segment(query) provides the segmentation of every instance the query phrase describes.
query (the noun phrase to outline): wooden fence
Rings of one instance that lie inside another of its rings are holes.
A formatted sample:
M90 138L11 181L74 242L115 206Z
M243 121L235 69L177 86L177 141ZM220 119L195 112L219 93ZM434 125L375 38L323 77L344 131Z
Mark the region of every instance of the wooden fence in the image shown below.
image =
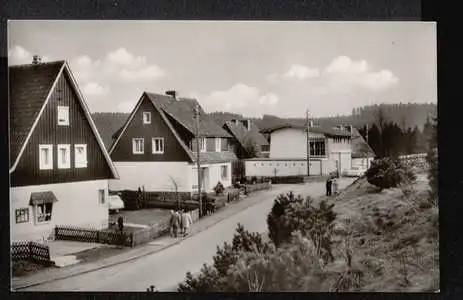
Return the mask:
M270 189L271 187L271 183L269 182L265 182L263 183L249 184L245 184L244 187L244 192L246 195L253 192L261 190Z
M47 245L30 241L28 242L13 242L11 246L11 257L12 261L31 261L35 263L47 266L51 264L49 246Z
M169 218L157 224L143 228L138 229L133 232L123 232L123 236L116 230L102 230L82 228L63 226L59 226L55 227L55 239L60 240L68 240L95 243L100 243L114 245L121 245L129 247L133 247L150 242L154 239L168 233L170 229L169 222ZM196 222L199 218L199 208L189 212L192 218L192 222Z
M98 243L114 245L132 246L132 242L133 238L131 233L123 232L122 234L116 231L92 229L67 226L55 226L55 240L65 240L85 242L94 243Z

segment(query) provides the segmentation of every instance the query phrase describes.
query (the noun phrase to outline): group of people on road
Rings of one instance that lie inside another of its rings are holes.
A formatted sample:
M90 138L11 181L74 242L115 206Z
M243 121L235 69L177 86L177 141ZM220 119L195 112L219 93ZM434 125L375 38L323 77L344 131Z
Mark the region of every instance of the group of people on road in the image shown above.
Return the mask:
M177 211L171 210L170 229L170 233L171 237L178 237L179 233L183 236L190 234L190 226L192 223L192 219L190 214L184 209L185 210L179 210Z
M327 179L326 184L326 196L330 196L335 195L338 193L338 182L335 176L331 176Z

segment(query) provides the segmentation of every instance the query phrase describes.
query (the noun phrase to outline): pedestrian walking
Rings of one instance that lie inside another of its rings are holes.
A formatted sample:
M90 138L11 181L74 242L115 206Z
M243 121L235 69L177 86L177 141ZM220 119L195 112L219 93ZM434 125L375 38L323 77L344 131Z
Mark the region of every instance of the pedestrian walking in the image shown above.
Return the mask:
M180 218L178 212L171 210L170 229L171 238L172 237L177 237L178 233L178 229L180 224Z
M326 196L331 196L332 192L331 194L332 190L332 179L333 178L329 177L326 182Z
M181 233L185 236L190 234L190 227L192 223L192 219L190 214L184 209L181 216L183 229L183 233Z

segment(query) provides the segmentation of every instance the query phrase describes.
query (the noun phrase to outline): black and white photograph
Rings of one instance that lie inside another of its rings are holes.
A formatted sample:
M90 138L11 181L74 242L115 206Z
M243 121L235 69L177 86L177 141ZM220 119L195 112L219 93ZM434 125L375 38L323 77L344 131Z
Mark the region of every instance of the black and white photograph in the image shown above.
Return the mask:
M112 20L8 20L7 29L9 105L9 138L11 290L51 292L376 292L438 292L440 287L437 122L437 47L435 22L198 21Z

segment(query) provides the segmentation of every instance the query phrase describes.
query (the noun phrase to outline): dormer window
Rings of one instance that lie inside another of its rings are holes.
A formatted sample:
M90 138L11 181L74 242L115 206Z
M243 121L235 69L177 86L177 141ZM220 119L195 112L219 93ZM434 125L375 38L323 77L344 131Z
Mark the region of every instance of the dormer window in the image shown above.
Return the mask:
M151 112L143 112L143 124L151 124Z
M217 152L221 152L221 147L222 149L221 142L221 138L215 138L215 151Z
M63 126L68 126L69 124L69 107L67 106L57 106L57 113L58 125Z

